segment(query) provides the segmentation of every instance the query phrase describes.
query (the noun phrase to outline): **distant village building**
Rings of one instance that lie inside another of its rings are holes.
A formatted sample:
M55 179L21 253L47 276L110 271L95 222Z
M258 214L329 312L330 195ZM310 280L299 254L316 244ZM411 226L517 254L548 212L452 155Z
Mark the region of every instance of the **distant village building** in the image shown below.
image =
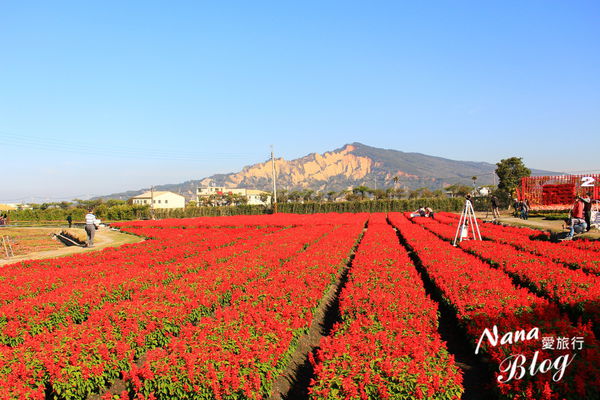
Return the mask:
M6 210L4 211L15 210L32 210L33 208L34 207L30 204L20 203L9 203L5 204L0 204L0 210Z
M0 204L0 211L12 211L17 209L14 205L10 204Z
M240 188L229 188L221 186L211 186L209 187L198 187L196 199L197 203L206 203L206 200L212 196L224 196L229 194L233 195L237 195L247 198L247 205L269 205L271 202L271 195L267 192L259 190Z
M155 191L153 192L149 191L132 198L132 203L135 205L150 205L157 209L172 209L185 208L185 197L175 193L167 191Z

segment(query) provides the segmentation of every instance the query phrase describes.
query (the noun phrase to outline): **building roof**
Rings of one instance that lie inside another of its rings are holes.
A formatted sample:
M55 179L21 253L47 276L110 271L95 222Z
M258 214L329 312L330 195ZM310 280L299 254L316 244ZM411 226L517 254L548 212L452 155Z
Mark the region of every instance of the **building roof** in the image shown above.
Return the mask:
M185 197L181 195L173 192L167 191L154 191L154 192L153 196L156 197L164 195L173 195L181 197ZM134 196L133 199L150 199L152 196L151 190L146 192L140 195Z
M246 193L248 194L246 195L257 195L264 194L268 194L270 193L261 190L247 189Z

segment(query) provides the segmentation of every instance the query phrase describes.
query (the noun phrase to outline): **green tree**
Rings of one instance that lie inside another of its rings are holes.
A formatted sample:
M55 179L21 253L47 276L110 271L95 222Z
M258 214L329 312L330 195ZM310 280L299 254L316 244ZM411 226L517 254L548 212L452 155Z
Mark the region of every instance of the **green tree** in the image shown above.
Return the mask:
M328 202L333 202L338 194L336 191L330 191L326 194Z
M446 187L446 191L452 193L453 197L456 196L463 196L467 194L471 193L472 189L468 186L460 184L456 184Z
M409 199L422 198L429 198L433 197L433 192L428 188L424 187L413 190L409 194Z
M495 172L499 179L498 190L508 196L512 196L514 191L520 183L521 178L526 177L531 175L531 170L524 165L522 158L516 157L512 157L507 159L503 159L495 165L497 165Z
M277 199L278 203L287 203L289 199L289 197L288 190L284 189L282 189L277 191ZM270 195L273 193L269 193ZM272 200L273 201L274 201L273 197Z
M290 200L293 202L299 202L300 198L301 200L302 195L299 191L293 190L295 191L290 192L288 196L289 200Z
M94 209L100 205L103 204L103 200L101 199L85 200L77 199L72 200L77 203L77 206L82 208L89 209Z
M315 190L307 189L302 192L301 193L302 200L305 202L310 202L315 192L313 191Z
M73 205L71 202L63 201L59 203L61 209L65 210L69 208Z
M438 198L443 198L445 196L443 190L439 189L437 189L433 191L433 197Z
M352 189L353 194L354 194L360 198L360 199L364 199L368 194L372 193L372 189L371 189L368 187L361 185L362 186L358 186Z
M361 197L359 195L355 194L354 190L345 190L341 192L341 194L345 199L347 201L356 201L361 200Z
M321 192L316 192L313 196L313 200L320 203L322 202L324 198L324 194Z
M268 192L262 192L264 193L260 193L259 198L261 202L266 203L270 196L273 200L272 193ZM278 201L282 201L280 200L278 199Z
M120 206L118 205L123 205L127 204L127 202L126 200L114 199L108 199L105 204L109 207Z
M381 200L387 198L387 192L381 189L375 189L371 191L376 200Z

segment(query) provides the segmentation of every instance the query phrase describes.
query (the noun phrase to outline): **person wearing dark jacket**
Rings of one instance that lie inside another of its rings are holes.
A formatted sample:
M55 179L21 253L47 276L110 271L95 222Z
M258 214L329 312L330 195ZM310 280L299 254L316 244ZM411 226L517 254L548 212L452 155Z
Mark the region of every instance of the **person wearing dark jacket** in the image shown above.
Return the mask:
M521 204L521 218L527 221L530 208L529 203L527 199L525 199Z
M494 219L499 218L500 218L499 209L499 205L498 198L494 195L492 195L491 198L491 205Z
M587 230L588 232L591 228L591 210L592 206L591 193L587 192L585 196L586 197L578 197L579 200L583 202L583 216L587 225Z

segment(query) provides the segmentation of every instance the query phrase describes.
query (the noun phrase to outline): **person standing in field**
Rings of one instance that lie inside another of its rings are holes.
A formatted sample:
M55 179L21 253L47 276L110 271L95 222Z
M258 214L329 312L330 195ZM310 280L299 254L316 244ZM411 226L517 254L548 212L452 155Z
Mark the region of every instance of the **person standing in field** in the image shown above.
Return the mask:
M70 229L72 226L72 216L69 214L66 219L69 227Z
M530 209L528 200L527 199L523 199L525 200L521 203L521 218L525 220L529 219L528 218L529 209Z
M499 210L499 206L498 199L495 195L492 195L491 200L491 205L494 219L499 218L500 218Z
M93 247L94 243L94 238L96 229L96 216L92 213L92 209L91 208L87 214L86 213L85 220L85 230L87 234L87 246L85 247Z
M591 193L587 192L585 196L586 197L578 197L579 200L583 202L583 214L585 221L587 225L587 230L588 232L591 228L591 210L592 206Z

